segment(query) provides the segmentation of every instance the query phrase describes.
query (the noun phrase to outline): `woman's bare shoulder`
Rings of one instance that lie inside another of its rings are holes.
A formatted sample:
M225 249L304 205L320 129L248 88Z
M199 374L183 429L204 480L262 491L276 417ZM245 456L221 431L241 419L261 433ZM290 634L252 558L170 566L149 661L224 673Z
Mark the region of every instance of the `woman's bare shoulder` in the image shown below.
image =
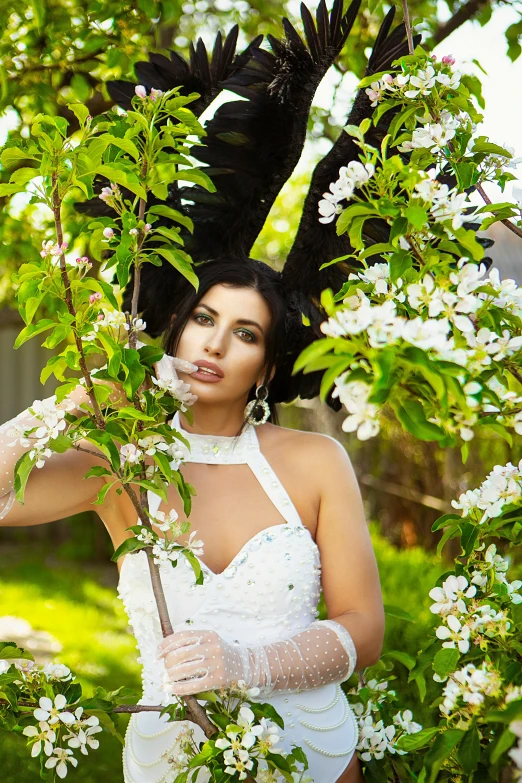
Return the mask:
M267 423L259 428L259 438L261 446L267 449L282 450L294 457L310 462L315 462L318 458L327 459L346 458L346 451L343 445L335 438L327 434L300 430Z

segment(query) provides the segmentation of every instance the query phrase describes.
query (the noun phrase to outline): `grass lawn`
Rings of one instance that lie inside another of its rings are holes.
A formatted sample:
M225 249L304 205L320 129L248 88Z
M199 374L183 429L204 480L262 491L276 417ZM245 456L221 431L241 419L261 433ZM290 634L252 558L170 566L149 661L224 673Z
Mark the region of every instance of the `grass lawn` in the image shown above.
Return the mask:
M62 644L63 650L55 659L66 664L77 674L85 693L90 693L96 684L113 689L123 684L139 692L141 687L135 640L127 629L127 620L115 589L116 565L105 568L95 568L79 563L58 562L45 555L28 555L25 547L22 560L21 550L9 551L9 558L2 552L2 566L0 576L0 615L12 615L25 619L37 630L47 630ZM120 783L123 779L121 768L121 744L109 734L103 733L99 749L86 756L78 753L79 763L77 769L69 774L67 779L87 783ZM0 783L34 783L40 779L38 761L31 758L24 739L16 737L0 730ZM126 726L126 718L122 718L123 731Z
M115 565L95 567L81 563L58 560L46 552L30 554L25 546L3 552L0 576L0 616L13 615L27 620L35 629L48 631L62 644L63 650L55 659L70 667L78 676L86 693L90 693L93 686L100 685L113 689L123 684L140 692L139 668L134 638L128 631L126 617L116 592L117 569ZM400 606L416 618L415 624L388 618L385 649L399 649L414 655L425 640L427 629L433 625L434 617L429 611L430 598L426 595L446 566L419 548L402 551L397 550L378 534L373 524L371 530L380 573L385 603ZM121 746L115 738L103 732L99 750L90 752L89 756L77 755L79 762L78 768L70 772L67 779L81 783L122 783ZM24 739L0 731L0 783L36 783L39 779L39 764L30 757ZM411 691L411 706L417 719L422 723L427 704L419 705L417 689L415 685ZM399 691L404 687L407 673L398 666L399 679L393 686Z

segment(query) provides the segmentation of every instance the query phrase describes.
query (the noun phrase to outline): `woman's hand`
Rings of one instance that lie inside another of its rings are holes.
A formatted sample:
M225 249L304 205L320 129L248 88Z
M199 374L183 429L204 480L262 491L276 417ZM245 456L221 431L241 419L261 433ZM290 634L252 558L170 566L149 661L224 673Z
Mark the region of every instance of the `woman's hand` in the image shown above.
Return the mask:
M165 638L159 646L158 660L164 659L166 672L166 689L174 695L183 696L228 686L232 682L247 680L248 660L248 653L238 645L230 645L213 630L181 630ZM245 662L245 651L247 657Z

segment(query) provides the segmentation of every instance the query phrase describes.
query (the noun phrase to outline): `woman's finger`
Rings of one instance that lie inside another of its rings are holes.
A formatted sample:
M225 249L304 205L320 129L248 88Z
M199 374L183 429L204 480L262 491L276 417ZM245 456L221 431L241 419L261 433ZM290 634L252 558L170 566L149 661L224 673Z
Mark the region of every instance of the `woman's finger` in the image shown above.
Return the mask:
M181 648L172 652L171 652L164 656L165 666L168 669L182 664L191 662L198 663L204 661L207 657L202 651L196 652L191 648L187 650L186 648Z
M193 631L188 632L178 632L166 637L160 645L157 659L161 659L167 654L173 651L184 647L188 648L195 647L203 641L202 635L198 635Z
M170 683L187 681L194 682L195 680L199 683L208 678L209 672L209 668L201 665L201 663L191 663L180 665L167 670L167 678Z
M171 683L172 685L167 686L167 691L172 695L181 697L190 695L194 695L204 691L211 690L213 686L205 683L201 683L196 680L190 680L192 681Z

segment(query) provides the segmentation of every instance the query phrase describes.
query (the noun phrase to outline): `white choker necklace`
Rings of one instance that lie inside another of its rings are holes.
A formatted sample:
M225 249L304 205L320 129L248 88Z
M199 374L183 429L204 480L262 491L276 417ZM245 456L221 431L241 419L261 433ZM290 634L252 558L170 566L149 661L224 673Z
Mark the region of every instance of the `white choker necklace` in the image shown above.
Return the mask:
M171 427L179 431L189 444L190 448L190 454L185 461L214 464L236 464L246 462L247 453L255 449L259 451L259 444L255 428L251 425L247 424L239 436L229 436L195 433L189 432L182 427L180 420L180 414L178 410L171 421Z

